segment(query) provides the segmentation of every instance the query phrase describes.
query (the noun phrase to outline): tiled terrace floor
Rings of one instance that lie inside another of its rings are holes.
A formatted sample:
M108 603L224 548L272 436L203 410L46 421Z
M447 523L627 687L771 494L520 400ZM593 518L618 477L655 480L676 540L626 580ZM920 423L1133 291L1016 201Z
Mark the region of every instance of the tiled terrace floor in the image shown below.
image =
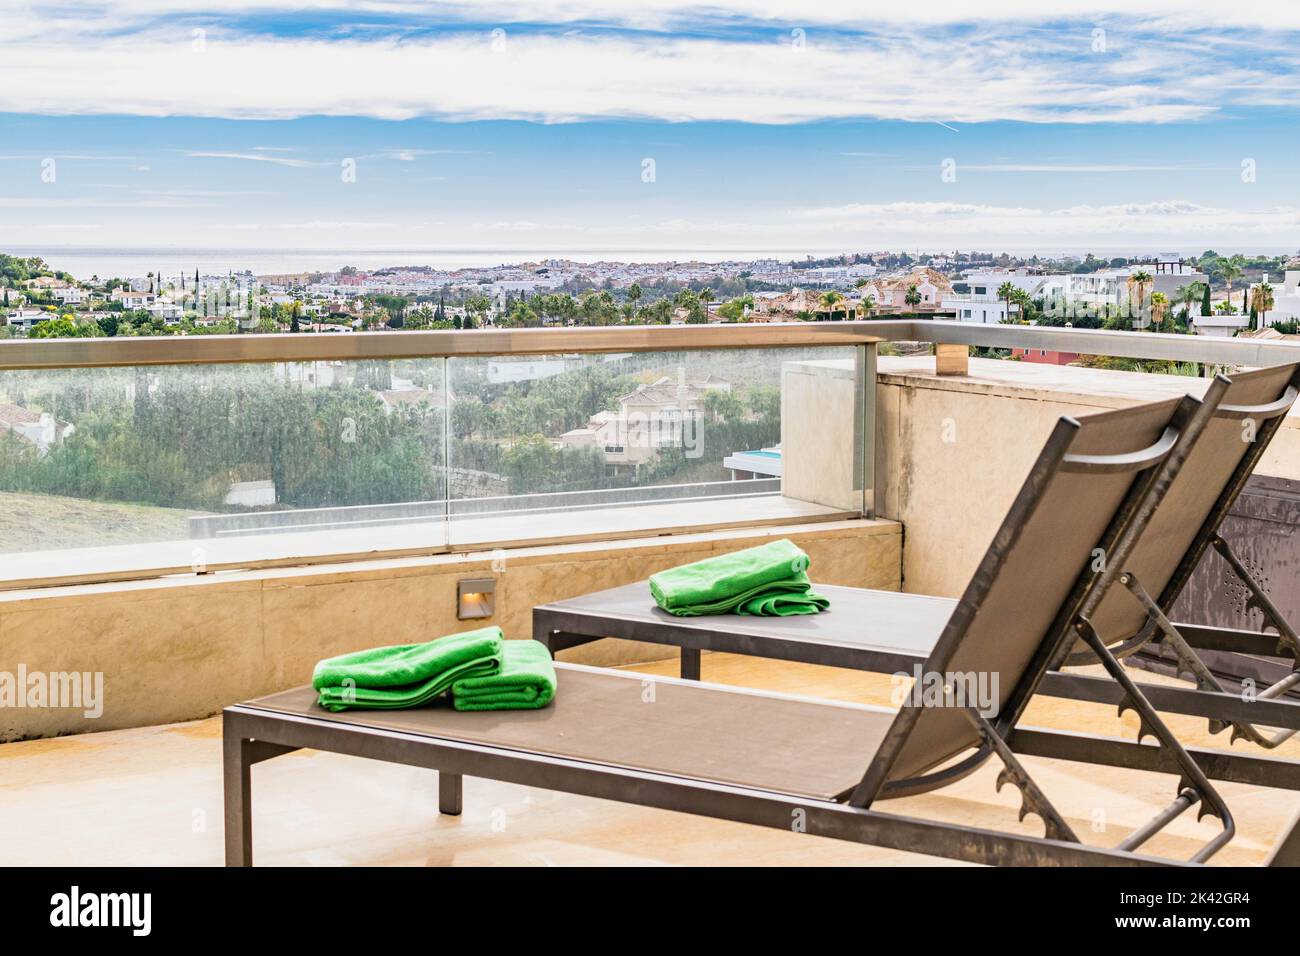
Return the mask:
M299 752L254 768L255 858L261 865L832 865L855 864L900 865L944 862L925 857L479 780L466 779L464 815L442 818L436 811L436 773L313 752ZM0 745L0 865L216 865L222 862L220 720L216 718L191 723ZM1030 758L1031 771L1085 841L1111 845L1173 797L1173 779L1167 776L1080 766ZM716 654L703 658L708 680L867 703L888 704L889 677ZM939 794L890 802L889 811L1041 834L1037 817L1015 823L1018 795L1010 788L996 794L992 764ZM1213 861L1222 864L1258 864L1300 803L1300 794L1227 784L1221 789L1237 819L1239 834ZM1133 715L1118 721L1110 708L1041 698L1032 705L1027 723L1133 737ZM1198 825L1188 813L1148 846L1152 853L1185 857L1218 827L1211 818ZM1222 738L1208 738L1201 720L1170 721L1185 742L1216 746ZM639 670L674 675L676 660L637 666ZM1273 755L1300 759L1300 743L1291 743Z

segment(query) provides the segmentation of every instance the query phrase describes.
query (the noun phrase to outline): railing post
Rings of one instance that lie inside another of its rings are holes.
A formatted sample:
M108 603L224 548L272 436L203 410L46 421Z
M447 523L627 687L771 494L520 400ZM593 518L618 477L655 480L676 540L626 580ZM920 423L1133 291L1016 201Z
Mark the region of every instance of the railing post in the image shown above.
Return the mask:
M951 375L967 375L969 368L969 347L966 345L935 343L935 373L940 376Z

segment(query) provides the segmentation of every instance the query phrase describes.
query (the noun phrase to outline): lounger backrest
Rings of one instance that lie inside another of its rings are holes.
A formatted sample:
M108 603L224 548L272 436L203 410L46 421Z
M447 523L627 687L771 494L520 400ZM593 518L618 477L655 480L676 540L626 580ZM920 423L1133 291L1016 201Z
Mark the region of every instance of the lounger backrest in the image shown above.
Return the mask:
M1285 365L1232 375L1218 411L1202 432L1124 565L1124 570L1135 574L1148 593L1166 608L1171 607L1204 552L1220 522L1238 496L1246 478L1264 452L1284 413L1294 399L1298 365ZM1099 635L1110 645L1131 638L1146 624L1146 613L1125 587L1111 587L1090 617ZM1273 418L1265 418L1266 411L1253 415L1240 411L1245 407L1271 407Z
M1136 503L1177 440L1202 403L1186 397L1058 422L971 580L924 667L924 675L985 675L985 688L994 691L999 718L1008 718L1007 709L1022 709L1069 628L1077 606L1097 579L1096 549L1106 549L1132 516ZM925 705L907 699L851 801L860 805L888 792L880 788L913 778L980 744L979 734L960 707Z

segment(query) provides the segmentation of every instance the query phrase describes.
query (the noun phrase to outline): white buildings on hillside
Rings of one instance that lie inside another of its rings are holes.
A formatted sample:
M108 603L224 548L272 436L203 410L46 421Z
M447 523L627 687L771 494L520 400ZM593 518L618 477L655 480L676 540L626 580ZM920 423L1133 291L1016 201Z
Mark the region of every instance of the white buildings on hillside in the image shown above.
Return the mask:
M1139 307L1137 284L1131 280L1134 274L1142 270L1150 275L1150 280L1144 283L1140 294L1142 311L1149 313L1151 297L1155 292L1162 292L1175 308L1181 289L1194 283L1208 281L1208 276L1171 255L1158 257L1155 262L1085 273L1036 274L1012 270L998 270L970 273L964 280L970 291L945 297L942 304L943 311L952 311L958 320L979 323L997 323L1008 317L1008 305L999 295L999 289L1008 282L1042 304L1045 311L1075 310L1097 315L1119 315L1131 305L1136 313ZM1014 316L1018 310L1013 302L1009 313Z

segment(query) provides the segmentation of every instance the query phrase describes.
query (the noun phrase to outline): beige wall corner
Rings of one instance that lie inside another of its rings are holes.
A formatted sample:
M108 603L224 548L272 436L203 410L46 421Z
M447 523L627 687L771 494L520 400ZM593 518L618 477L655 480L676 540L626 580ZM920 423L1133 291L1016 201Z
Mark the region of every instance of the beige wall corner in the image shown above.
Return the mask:
M881 357L877 389L877 514L900 521L906 530L904 591L955 597L963 590L1057 419L1063 415L1083 415L1152 400L1203 393L1209 380L1185 376L1144 374L971 358L967 375L937 376L928 357ZM1300 412L1293 410L1262 460L1260 473L1300 479Z

